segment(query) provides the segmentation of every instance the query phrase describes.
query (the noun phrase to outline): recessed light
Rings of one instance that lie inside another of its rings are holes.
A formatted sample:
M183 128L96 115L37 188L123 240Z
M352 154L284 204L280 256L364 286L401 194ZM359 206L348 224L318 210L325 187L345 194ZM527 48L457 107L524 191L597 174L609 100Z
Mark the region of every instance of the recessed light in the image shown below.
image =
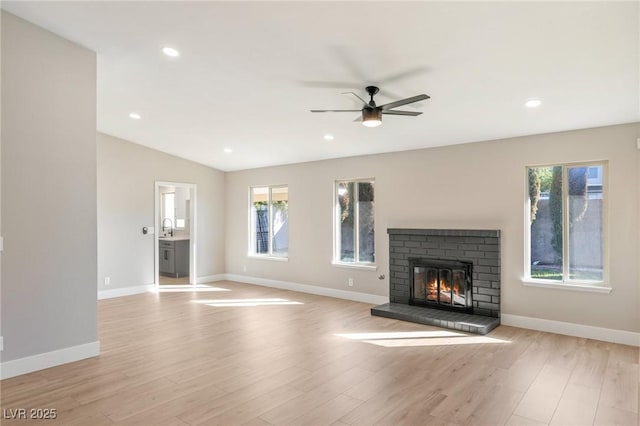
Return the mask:
M536 108L540 106L542 102L538 99L530 99L532 100L528 100L525 104L526 107L531 108Z
M133 112L129 114L129 117L132 119L137 120L141 119L141 118L140 114L136 113L133 113Z
M224 151L226 153L231 153L234 151L230 148L224 148L223 152Z
M323 136L325 140L330 141L335 139L335 137L331 134L328 133Z
M164 47L162 50L165 55L172 57L177 57L181 54L175 49L170 47Z

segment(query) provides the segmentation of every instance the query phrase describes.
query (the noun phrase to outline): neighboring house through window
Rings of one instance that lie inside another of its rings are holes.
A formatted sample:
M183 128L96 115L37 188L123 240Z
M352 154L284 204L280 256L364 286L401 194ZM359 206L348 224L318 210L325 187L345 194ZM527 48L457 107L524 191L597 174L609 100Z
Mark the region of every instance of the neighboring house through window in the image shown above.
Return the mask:
M335 211L334 221L335 225L334 246L334 263L351 265L372 266L375 262L375 222L374 179L359 179L357 180L343 180L335 182Z
M526 278L561 283L573 283L600 284L605 281L606 273L605 251L606 243L606 181L607 163L603 162L527 167L528 191L527 202L527 243Z
M275 186L250 187L250 228L249 255L282 258L288 258L288 186L283 185Z

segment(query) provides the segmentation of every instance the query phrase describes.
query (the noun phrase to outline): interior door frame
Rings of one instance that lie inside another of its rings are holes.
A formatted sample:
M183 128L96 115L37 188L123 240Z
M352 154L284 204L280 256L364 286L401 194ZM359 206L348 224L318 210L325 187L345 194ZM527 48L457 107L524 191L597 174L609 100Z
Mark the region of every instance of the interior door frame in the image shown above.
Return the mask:
M160 187L169 186L180 188L188 189L190 194L189 229L189 284L193 285L197 285L196 267L197 257L197 184L193 183L162 181L155 181L154 186L154 224L155 228L154 237L154 282L156 289L159 288L159 236L161 224L160 222L161 202Z

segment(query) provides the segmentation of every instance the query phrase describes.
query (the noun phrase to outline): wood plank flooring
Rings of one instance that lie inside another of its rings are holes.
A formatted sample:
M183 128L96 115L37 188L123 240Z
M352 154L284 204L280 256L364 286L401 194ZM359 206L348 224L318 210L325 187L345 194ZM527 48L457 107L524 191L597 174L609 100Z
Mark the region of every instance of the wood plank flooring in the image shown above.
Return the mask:
M502 326L485 336L476 336L369 315L371 305L232 282L221 282L193 291L183 285L162 292L98 301L101 356L0 382L0 398L3 414L2 424L117 425L462 425L640 425L638 412L640 379L638 348ZM18 408L56 408L56 420L8 420L7 413Z
M159 278L159 284L162 285L172 285L185 284L189 284L189 277L187 276L178 278L160 275Z

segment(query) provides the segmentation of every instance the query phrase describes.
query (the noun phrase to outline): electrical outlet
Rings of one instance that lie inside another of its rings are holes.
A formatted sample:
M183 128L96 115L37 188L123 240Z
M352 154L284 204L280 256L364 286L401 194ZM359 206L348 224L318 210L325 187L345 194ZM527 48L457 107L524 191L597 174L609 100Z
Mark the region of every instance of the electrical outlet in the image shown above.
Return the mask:
M105 277L104 280L104 285L106 286L110 285L110 277Z
M354 279L350 278L348 280L348 286L353 287L353 280Z

